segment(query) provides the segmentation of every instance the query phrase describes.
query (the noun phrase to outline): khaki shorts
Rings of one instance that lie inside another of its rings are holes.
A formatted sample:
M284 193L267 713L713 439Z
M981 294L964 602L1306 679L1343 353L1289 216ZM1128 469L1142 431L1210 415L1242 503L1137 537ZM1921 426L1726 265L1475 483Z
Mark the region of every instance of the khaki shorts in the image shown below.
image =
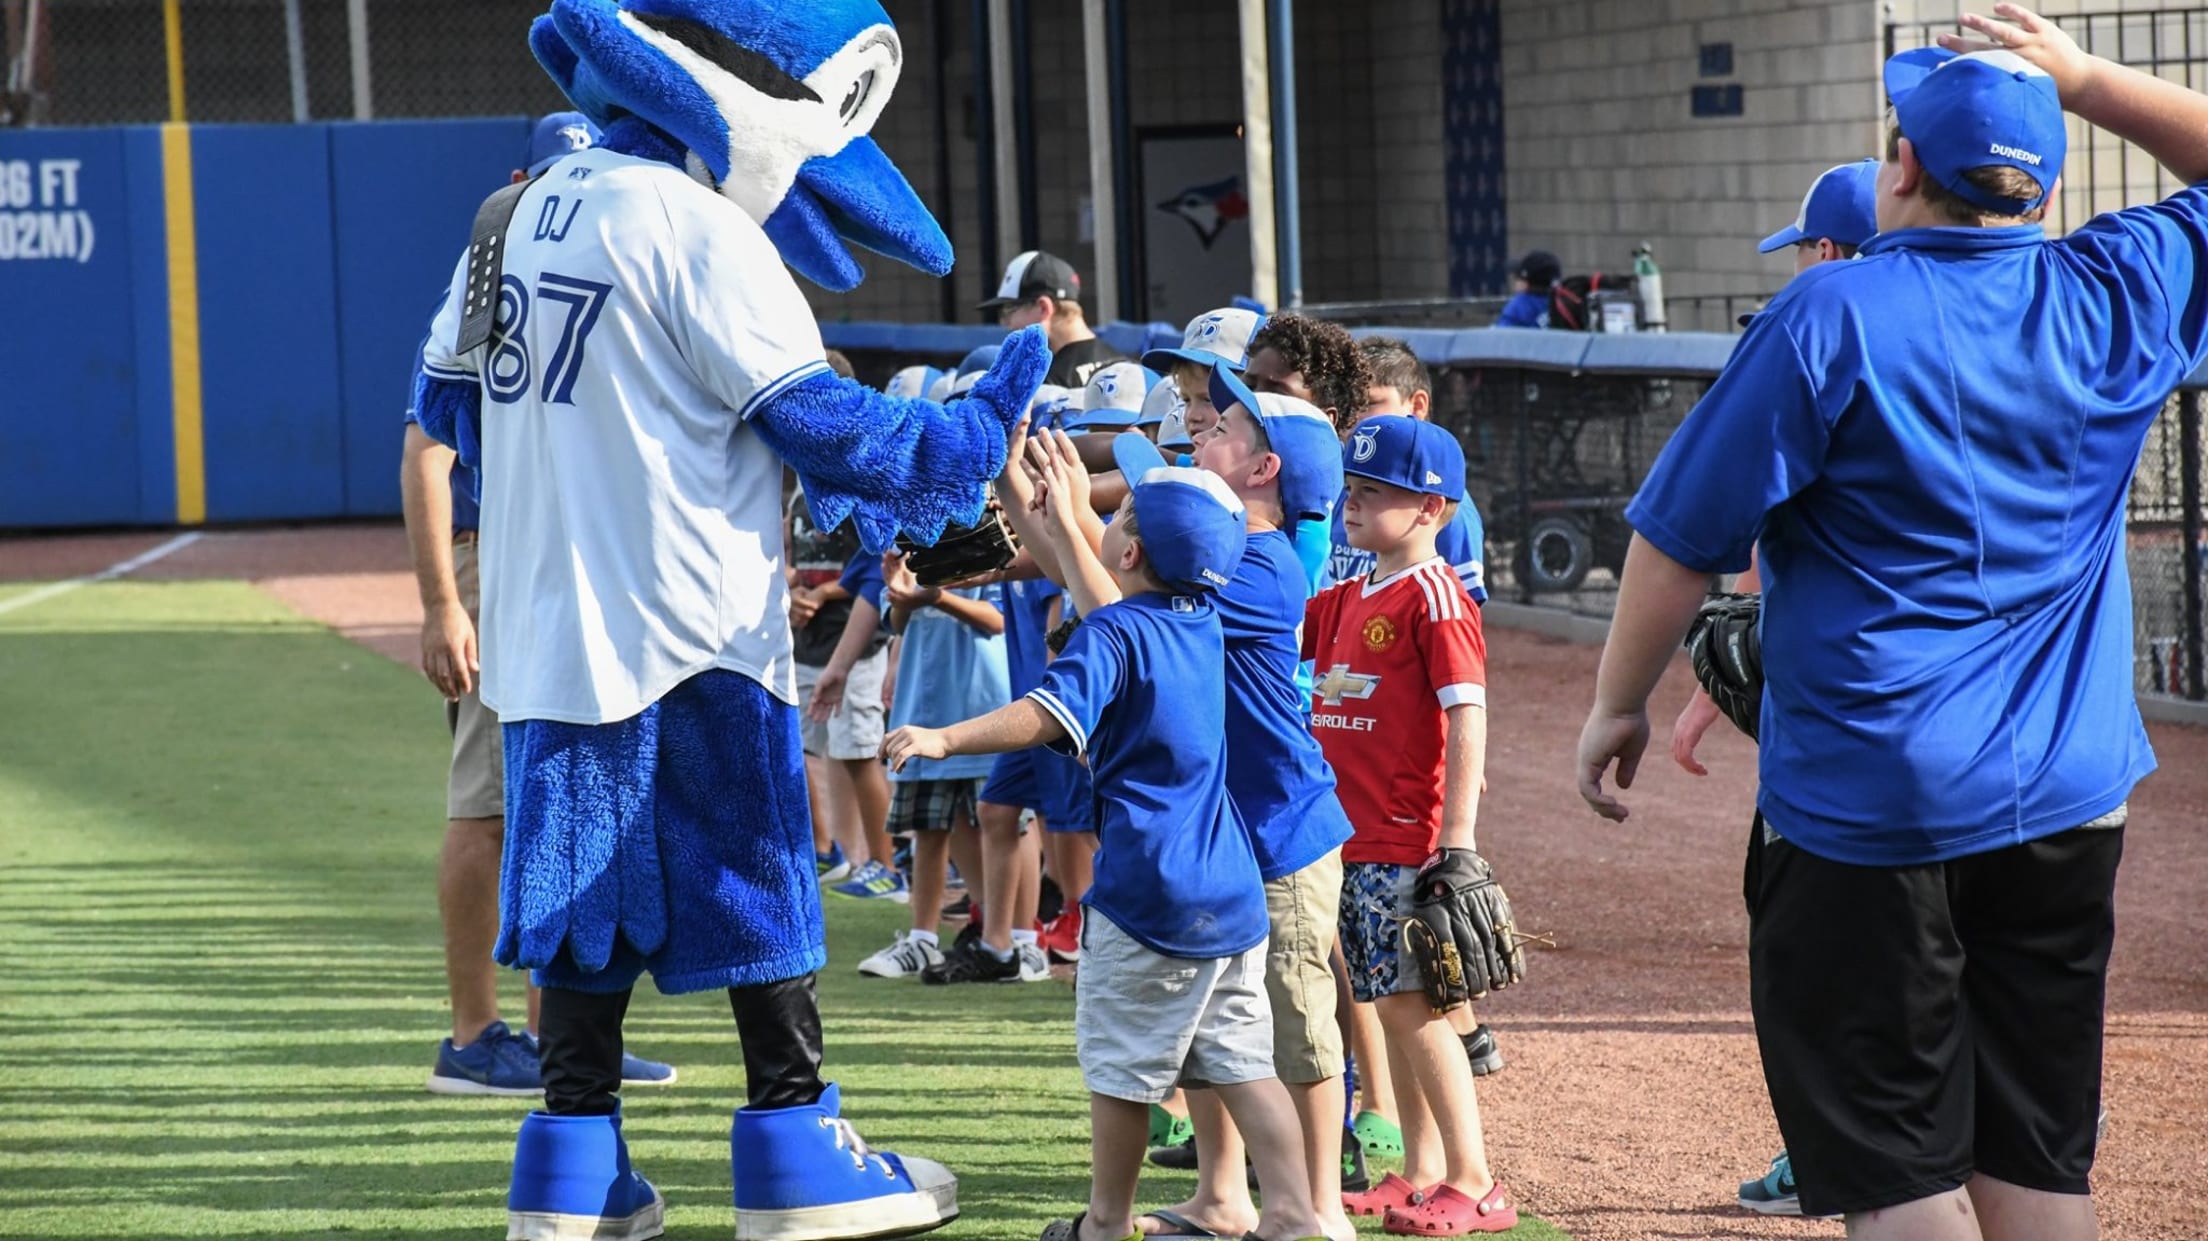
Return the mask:
M448 819L503 818L503 735L497 715L483 704L478 692L469 692L459 702L447 704L447 719L453 735L452 759L448 779ZM455 573L461 600L472 621L479 616L480 594L476 543L472 541L456 543L452 549Z
M1338 925L1343 869L1338 848L1308 866L1264 884L1271 929L1266 955L1265 986L1273 1014L1273 1050L1276 1072L1285 1083L1309 1084L1342 1075L1345 1052L1336 1020L1337 990L1330 960Z
M1178 1085L1228 1085L1273 1078L1271 1021L1263 980L1265 947L1262 943L1232 957L1202 960L1167 957L1143 945L1094 908L1085 910L1075 1021L1077 1059L1091 1093L1134 1102L1163 1102Z
M803 716L802 735L804 753L810 756L835 760L873 759L879 755L884 736L883 686L887 668L887 646L856 661L847 677L843 702L827 721L816 723L808 716ZM806 712L823 668L800 664L795 667L799 712Z

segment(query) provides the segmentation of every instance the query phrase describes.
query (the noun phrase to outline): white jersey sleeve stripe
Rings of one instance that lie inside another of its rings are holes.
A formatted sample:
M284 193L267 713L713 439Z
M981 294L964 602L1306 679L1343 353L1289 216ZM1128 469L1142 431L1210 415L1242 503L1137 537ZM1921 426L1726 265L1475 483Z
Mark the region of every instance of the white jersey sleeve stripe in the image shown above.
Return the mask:
M739 421L748 421L762 405L792 387L816 375L831 371L824 360L805 364L790 371L759 388L738 412Z
M1468 705L1486 709L1486 689L1483 685L1459 683L1441 687L1437 691L1437 699L1444 710L1461 705Z
M424 361L421 368L424 374L431 378L451 382L472 382L478 378L474 372L461 369L442 366Z
M1442 602L1442 616L1438 619L1464 619L1465 613L1466 589L1452 567L1442 562L1436 562L1428 567L1432 586Z
M1413 570L1412 579L1421 591L1424 597L1430 621L1439 619L1439 610L1438 601L1430 583L1422 571Z
M1074 744L1076 756L1086 756L1088 748L1088 736L1077 720L1061 701L1046 689L1038 688L1025 695L1047 711L1066 730L1068 737Z

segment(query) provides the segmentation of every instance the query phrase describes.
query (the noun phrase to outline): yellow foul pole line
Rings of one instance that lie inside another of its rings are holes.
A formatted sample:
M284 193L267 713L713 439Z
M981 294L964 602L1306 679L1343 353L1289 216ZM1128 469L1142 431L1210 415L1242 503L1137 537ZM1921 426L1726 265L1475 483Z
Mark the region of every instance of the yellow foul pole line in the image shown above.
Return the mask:
M169 103L169 121L180 124L186 121L183 51L180 0L164 0L163 4Z

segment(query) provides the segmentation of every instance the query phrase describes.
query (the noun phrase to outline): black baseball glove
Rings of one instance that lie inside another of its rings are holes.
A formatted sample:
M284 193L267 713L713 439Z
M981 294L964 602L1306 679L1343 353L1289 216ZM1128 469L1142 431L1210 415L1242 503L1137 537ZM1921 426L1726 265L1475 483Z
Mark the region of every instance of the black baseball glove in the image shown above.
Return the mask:
M1413 915L1403 923L1404 946L1419 965L1429 1006L1439 1014L1523 980L1525 967L1524 939L1518 934L1509 900L1486 861L1470 849L1445 849L1422 869L1415 883Z
M1068 616L1046 635L1046 647L1053 657L1063 652L1074 632L1081 625L1081 618L1077 616Z
M923 546L901 534L896 545L906 553L906 564L921 587L939 587L1003 569L1013 562L1019 547L1017 536L993 501L979 523L971 526L950 526L933 546Z
M1720 594L1703 603L1685 641L1696 678L1724 715L1750 738L1757 738L1764 684L1760 655L1760 594Z

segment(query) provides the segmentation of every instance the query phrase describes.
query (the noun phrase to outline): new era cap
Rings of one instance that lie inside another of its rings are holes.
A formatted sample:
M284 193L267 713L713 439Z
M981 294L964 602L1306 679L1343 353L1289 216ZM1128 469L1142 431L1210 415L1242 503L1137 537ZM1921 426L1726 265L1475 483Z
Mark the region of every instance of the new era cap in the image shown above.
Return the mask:
M949 370L943 370L925 392L926 400L940 404L950 399L952 388L957 378L956 372Z
M1223 365L1213 369L1209 390L1212 403L1223 414L1236 404L1254 414L1281 463L1278 482L1283 510L1290 521L1311 517L1326 517L1343 487L1342 446L1330 418L1307 401L1275 394L1254 394L1241 378Z
M1160 376L1135 362L1120 361L1098 368L1081 392L1080 413L1066 422L1067 430L1082 430L1105 426L1124 427L1137 424L1149 394L1162 381Z
M1174 450L1192 450L1194 445L1185 421L1186 403L1178 399L1178 392L1176 388L1176 402L1173 408L1167 412L1158 429L1156 443L1161 449ZM1169 384L1160 387L1174 386Z
M961 375L974 371L985 371L994 365L1001 350L1001 345L992 344L974 347L953 369L953 374Z
M1378 415L1364 419L1354 427L1345 446L1344 473L1370 479L1419 493L1437 495L1454 502L1464 499L1465 463L1461 446L1453 434L1438 425L1401 415Z
M539 119L533 127L525 155L525 167L529 176L537 176L559 159L574 152L589 149L597 145L601 137L599 128L580 112L564 111L548 114Z
M1142 355L1142 364L1158 370L1167 370L1177 361L1195 362L1206 366L1221 363L1239 370L1247 366L1252 338L1267 323L1267 316L1247 309L1231 307L1205 312L1187 323L1181 345L1177 348L1152 349Z
M1939 185L1964 200L1993 214L2024 215L2042 204L2064 166L2068 132L2054 79L2012 51L1998 49L1961 55L1934 46L1901 52L1885 62L1884 81L1902 135L1909 139L1920 163ZM2029 199L2003 199L1973 186L1963 175L1972 169L1995 165L2016 168L2031 177L2041 192Z
M884 386L884 393L889 396L916 399L926 398L938 379L949 373L932 367L916 365L902 368L891 376Z
M1072 408L1078 392L1058 385L1044 384L1038 387L1036 394L1029 406L1030 432L1046 429L1059 424L1068 410Z
M1155 445L1139 433L1126 432L1113 439L1114 461L1130 484L1139 538L1154 571L1169 586L1194 592L1209 592L1228 585L1242 558L1246 543L1246 514L1238 498L1221 478L1204 470L1168 464Z
M994 296L979 303L978 308L986 310L1033 300L1038 297L1049 296L1057 300L1079 302L1082 284L1076 270L1065 260L1043 251L1027 251L1016 256L1006 268Z
M1185 406L1174 383L1162 381L1152 386L1145 399L1142 409L1134 425L1139 426L1162 426L1168 417L1177 413ZM1185 422L1182 429L1185 436Z
M1878 232L1875 217L1875 183L1880 161L1868 159L1832 168L1819 176L1804 196L1795 221L1763 240L1758 251L1766 254L1799 243L1828 239L1841 245L1860 246Z

